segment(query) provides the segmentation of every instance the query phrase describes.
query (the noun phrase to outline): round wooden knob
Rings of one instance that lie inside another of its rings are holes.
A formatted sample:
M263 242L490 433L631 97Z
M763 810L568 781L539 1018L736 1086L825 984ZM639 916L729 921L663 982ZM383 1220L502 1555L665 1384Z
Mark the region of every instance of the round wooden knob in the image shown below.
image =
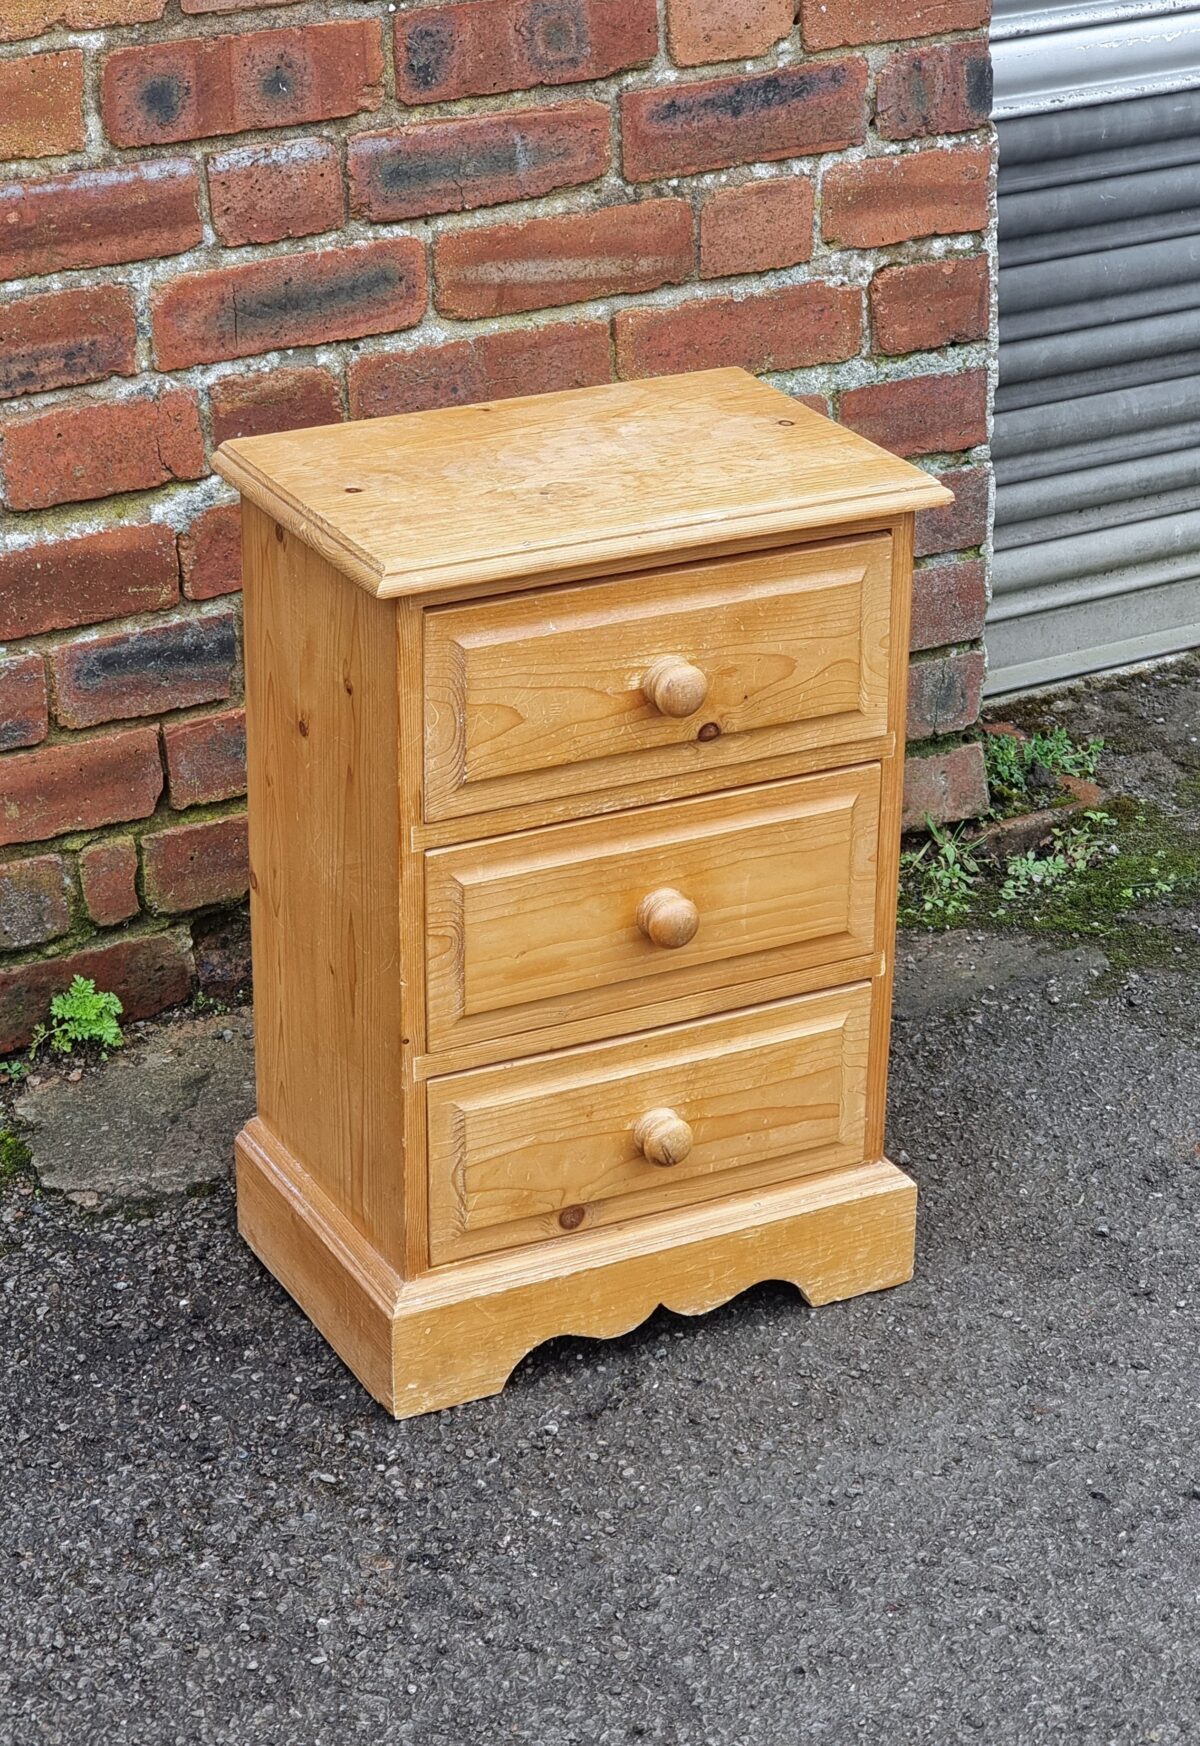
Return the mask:
M670 1108L657 1108L644 1113L633 1126L633 1138L639 1150L650 1163L665 1167L680 1163L687 1157L693 1147L693 1134L689 1124Z
M708 679L704 672L681 657L670 655L655 659L647 670L642 683L643 694L660 713L675 718L687 717L699 709L708 692Z
M644 897L639 904L636 918L639 929L654 944L670 950L686 946L696 935L699 924L699 913L694 903L675 888L658 888Z

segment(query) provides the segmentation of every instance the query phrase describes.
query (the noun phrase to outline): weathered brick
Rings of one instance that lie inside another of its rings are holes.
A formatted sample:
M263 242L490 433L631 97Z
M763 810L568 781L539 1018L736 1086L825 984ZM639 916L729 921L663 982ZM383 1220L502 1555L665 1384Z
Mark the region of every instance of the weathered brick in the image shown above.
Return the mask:
M981 816L988 808L988 794L982 746L976 741L957 744L923 755L909 756L905 768L903 826L906 830L920 828L928 818L939 824Z
M375 19L338 21L295 28L215 35L117 48L107 56L103 68L101 109L106 132L116 146L165 143L264 128L290 126L346 116L379 107L383 96L383 67L380 25Z
M0 42L26 39L42 35L59 24L73 30L96 30L107 26L154 21L161 18L166 8L166 0L3 0L0 4Z
M986 569L981 559L921 565L914 572L910 649L918 651L971 641L982 637L987 603Z
M779 68L770 72L627 92L621 98L624 171L629 180L640 181L765 160L775 160L842 148L865 139L867 62L854 58Z
M860 351L862 328L862 298L858 289L811 282L741 299L720 296L693 300L675 307L625 309L618 312L615 324L619 375L626 378L668 374L735 364L754 372L789 369L846 359Z
M342 418L338 385L330 373L321 367L277 370L224 378L213 384L210 393L212 443L214 447L234 438L337 423Z
M605 321L592 320L502 331L403 353L393 352L365 356L351 363L349 375L351 415L357 419L593 385L611 380L611 362L608 327Z
M149 1017L188 998L193 982L192 958L185 930L145 934L0 970L0 1053L27 1045L36 1025L46 1018L52 996L66 989L76 974L94 980L97 987L117 994L122 1003L124 1021Z
M12 420L3 427L2 466L7 503L13 509L34 509L151 488L174 480L199 478L206 469L196 394L190 390L169 390L155 397L141 395L124 401L67 404Z
M434 246L437 305L444 313L466 318L491 316L567 304L616 293L645 291L690 277L693 267L692 208L683 200L659 199L557 217L535 218L520 224L468 229L439 236Z
M175 536L169 527L152 524L123 526L72 539L27 546L0 556L0 639L10 639L158 610L176 602L179 592Z
M136 371L136 320L130 291L118 286L100 286L85 290L73 290L24 298L12 297L0 303L0 399L90 383L115 374L130 375Z
M85 904L92 920L102 926L115 925L137 914L140 906L136 886L138 860L136 844L131 837L123 836L103 840L86 846L79 855L80 880Z
M0 159L29 159L81 151L85 143L83 108L83 53L78 49L22 56L0 62Z
M218 505L202 513L179 538L179 554L184 595L193 600L203 600L240 590L242 584L240 508L237 503Z
M823 178L822 225L826 241L856 247L875 247L930 235L945 235L984 230L988 220L988 191L991 157L987 148L961 148L947 150L933 149L834 165Z
M985 662L982 650L970 649L937 656L915 659L910 663L908 689L908 736L916 741L959 731L973 724L979 717Z
M152 298L152 323L156 359L161 369L172 369L294 346L307 346L402 329L419 322L426 303L424 252L419 239L406 237L333 249L315 250L180 277L162 286Z
M915 519L915 556L922 557L978 547L987 539L990 469L982 464L944 472L938 475L940 482L954 492L956 500L951 504L918 512Z
M198 987L201 992L214 1000L231 1001L247 990L251 980L250 924L244 910L225 910L198 916L192 924L193 949Z
M0 278L13 278L169 256L191 248L203 239L199 208L199 176L194 164L178 160L159 160L152 163L0 184Z
M700 274L704 279L770 271L810 260L813 246L814 192L810 179L796 174L717 190L704 201L700 215Z
M893 56L877 78L876 128L881 137L897 140L972 130L988 124L992 105L992 67L987 41L977 40L915 49Z
M652 60L657 49L656 0L466 0L457 4L431 5L399 15L394 24L397 94L403 102L414 105L599 78Z
M231 610L207 616L187 618L106 636L87 636L53 650L50 658L58 720L75 729L111 720L147 715L226 698L232 690L237 656L236 616Z
M174 913L238 900L248 889L248 856L246 819L243 813L201 823L158 831L142 838L144 882L147 903L159 912Z
M809 51L938 35L982 27L989 22L991 0L798 0L803 43Z
M987 441L987 375L982 369L953 374L928 376L872 385L841 393L838 417L852 429L898 454L908 456L967 450Z
M48 705L45 669L41 655L33 652L0 659L0 753L38 744L48 733Z
M375 222L463 210L542 195L556 189L590 182L605 173L610 159L610 119L606 106L596 103L571 103L549 108L426 122L392 131L357 135L349 142L348 159L352 212Z
M207 716L163 723L163 737L167 766L170 804L177 809L229 799L245 793L246 786L246 739L245 710L238 708Z
M0 787L0 843L38 842L71 831L147 817L153 812L164 783L156 730L148 726L98 736L74 738L28 752L14 753L5 759Z
M790 33L794 20L795 0L741 0L733 6L726 0L667 0L668 43L672 58L679 65L688 66L758 56Z
M937 349L950 344L986 337L989 329L989 263L984 255L965 259L948 259L887 267L875 275L870 286L869 300L875 348L882 353L897 354L927 349Z
M68 932L70 922L67 894L67 863L61 855L43 855L0 865L0 950L12 951L41 944Z
M304 138L266 147L245 147L214 155L208 159L207 172L214 229L226 245L259 244L312 235L338 227L344 217L339 153L332 141Z

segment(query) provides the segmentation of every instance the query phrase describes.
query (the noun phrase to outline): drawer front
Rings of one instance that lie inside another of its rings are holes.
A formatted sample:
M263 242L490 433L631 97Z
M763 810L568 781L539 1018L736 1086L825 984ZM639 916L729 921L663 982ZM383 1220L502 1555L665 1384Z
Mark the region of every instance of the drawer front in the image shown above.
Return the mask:
M887 732L891 538L883 534L714 562L431 611L425 615L425 808L431 820L639 781L729 767L748 758L849 744Z
M872 989L861 985L670 1028L645 1036L435 1080L428 1086L431 1255L434 1263L519 1245L862 1161Z
M682 801L432 852L426 856L427 1029L430 1048L569 1027L573 1020L613 1012L615 1030L636 1028L638 1007L857 956L872 951L881 767L870 766Z

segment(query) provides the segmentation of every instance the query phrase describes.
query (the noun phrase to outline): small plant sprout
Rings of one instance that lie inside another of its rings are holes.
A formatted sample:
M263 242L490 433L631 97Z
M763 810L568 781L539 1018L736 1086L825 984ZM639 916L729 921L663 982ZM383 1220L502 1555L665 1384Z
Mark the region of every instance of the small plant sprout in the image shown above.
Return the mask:
M993 811L1002 814L1027 810L1033 803L1044 804L1044 796L1058 785L1058 779L1065 776L1088 780L1094 780L1104 741L1099 737L1081 743L1074 741L1064 726L1057 727L1022 739L1011 733L988 734L984 742L985 763Z
M902 871L914 897L914 908L927 920L951 923L966 913L981 876L979 863L961 828L953 833L926 817L929 839L917 849L906 852L902 857Z
M50 1023L37 1026L30 1044L30 1055L34 1058L45 1044L56 1054L69 1055L79 1048L96 1047L106 1056L110 1049L120 1048L125 1041L117 1019L124 1009L116 994L97 990L93 980L76 975L67 990L54 996L50 1002Z

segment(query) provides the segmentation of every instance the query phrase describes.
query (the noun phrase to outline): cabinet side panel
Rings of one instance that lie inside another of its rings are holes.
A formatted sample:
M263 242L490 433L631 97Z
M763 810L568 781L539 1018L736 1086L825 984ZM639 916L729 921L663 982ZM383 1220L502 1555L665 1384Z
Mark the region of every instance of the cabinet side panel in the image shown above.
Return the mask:
M405 1220L400 1036L402 1031L398 882L399 812L395 607L370 596L248 502L243 508L250 863L259 1117L381 1255L399 1270L404 1258Z
M867 1160L884 1157L888 1060L890 1038L903 792L914 533L914 516L906 515L898 520L893 529L890 636L889 725L894 737L895 752L883 762L877 876L876 944L882 955L883 968L875 986L868 1084Z

